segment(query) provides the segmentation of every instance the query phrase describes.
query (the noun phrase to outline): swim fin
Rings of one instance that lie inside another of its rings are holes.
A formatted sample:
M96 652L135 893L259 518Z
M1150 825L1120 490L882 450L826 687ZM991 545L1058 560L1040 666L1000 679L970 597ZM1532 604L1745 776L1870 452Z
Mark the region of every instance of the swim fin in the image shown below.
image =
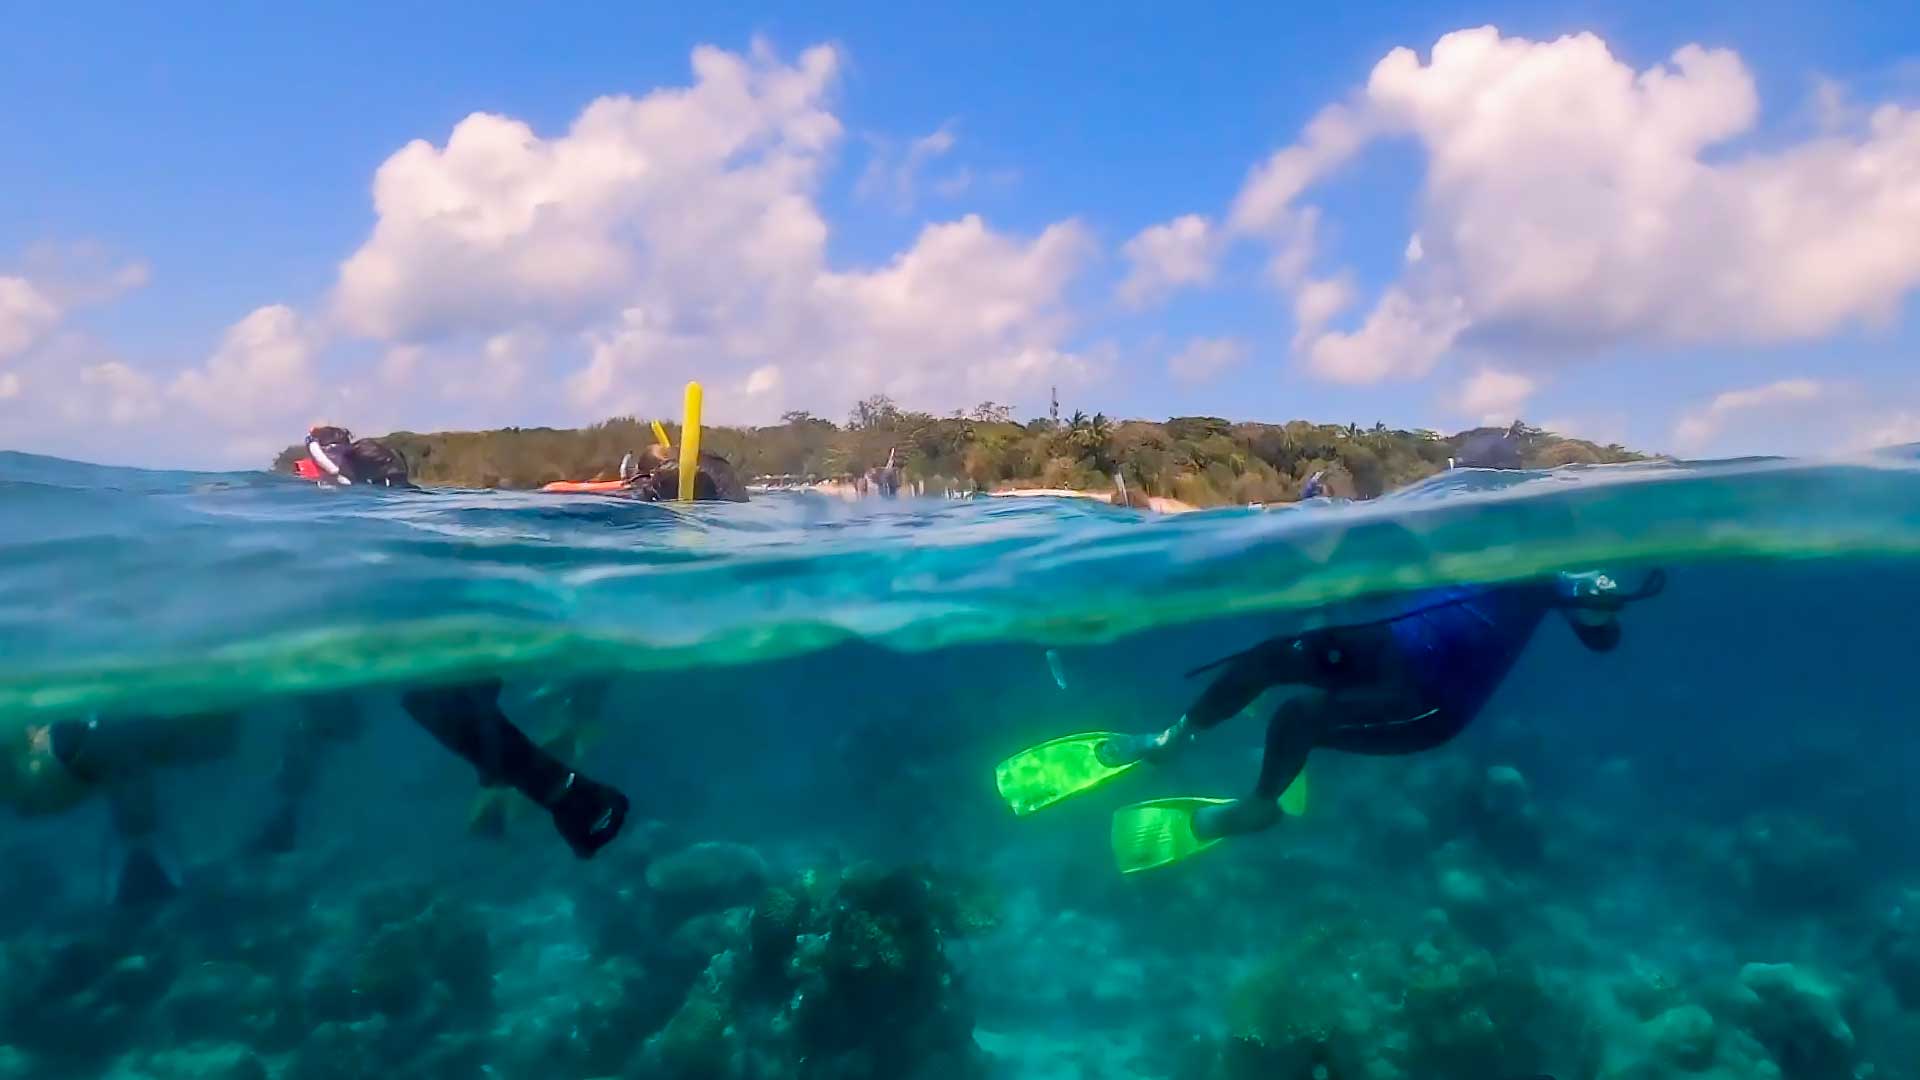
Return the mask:
M1115 812L1111 832L1111 842L1117 866L1121 873L1130 874L1161 867L1190 858L1218 844L1224 838L1203 839L1194 833L1193 818L1203 808L1228 804L1238 800L1200 797L1177 797L1144 802L1125 807ZM1280 797L1279 806L1284 815L1304 816L1308 802L1307 775L1303 770Z
M1119 736L1109 732L1087 732L1054 739L1011 756L996 767L995 778L999 792L1017 816L1025 816L1117 777L1139 764L1137 760L1117 767L1103 764L1096 755L1100 745Z
M1200 839L1193 830L1194 815L1202 808L1230 803L1230 798L1175 797L1148 801L1121 808L1113 814L1111 843L1117 867L1123 875L1162 867L1192 857L1218 844L1220 839Z

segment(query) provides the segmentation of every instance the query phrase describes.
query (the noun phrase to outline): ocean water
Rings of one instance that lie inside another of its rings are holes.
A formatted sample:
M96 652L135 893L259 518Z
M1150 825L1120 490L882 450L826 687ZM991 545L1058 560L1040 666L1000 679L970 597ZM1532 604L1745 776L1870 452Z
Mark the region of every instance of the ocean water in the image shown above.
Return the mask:
M692 509L505 492L333 492L268 474L151 473L0 453L0 746L21 763L44 726L76 719L189 734L155 744L136 785L101 783L32 814L0 810L0 1077L567 1077L1501 1080L1506 1077L1920 1078L1920 742L1911 695L1920 585L1920 459L1898 453L1848 462L1753 461L1499 473L1461 470L1380 500L1156 517L1075 500L843 502L797 493ZM1313 754L1307 812L1159 871L1123 877L1108 845L1113 812L1140 799L1244 794L1258 771L1262 716L1235 717L1179 758L1017 819L994 791L995 762L1058 734L1163 728L1206 686L1186 672L1282 632L1391 615L1421 589L1596 568L1630 582L1659 567L1668 589L1624 613L1620 648L1596 656L1550 619L1471 729L1441 749L1401 758ZM622 834L592 860L575 859L536 807L495 788L411 724L396 702L405 689L498 677L507 714L634 805ZM179 891L139 905L114 902L132 852L153 853ZM303 775L296 842L265 852L252 842L281 808L289 769ZM316 701L367 721L320 740L295 738ZM241 716L205 739L182 719L216 709Z

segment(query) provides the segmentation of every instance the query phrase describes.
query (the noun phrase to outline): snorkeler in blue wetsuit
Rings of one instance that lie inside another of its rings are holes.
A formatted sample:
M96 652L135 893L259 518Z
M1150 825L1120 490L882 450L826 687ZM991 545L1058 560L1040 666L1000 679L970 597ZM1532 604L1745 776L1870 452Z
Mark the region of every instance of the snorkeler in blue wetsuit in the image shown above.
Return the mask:
M1161 799L1121 809L1115 816L1112 840L1123 873L1149 869L1186 858L1228 837L1264 830L1277 822L1290 802L1304 799L1304 789L1295 787L1310 752L1317 748L1369 755L1399 755L1427 751L1449 742L1469 725L1515 664L1543 620L1558 610L1587 649L1607 653L1621 641L1618 613L1626 604L1656 595L1664 586L1664 574L1656 570L1632 593L1603 573L1560 574L1546 581L1443 588L1420 594L1399 615L1277 637L1200 670L1221 671L1178 722L1161 732L1136 735L1093 733L1056 740L1010 759L999 767L1000 788L1017 813L1028 813L1103 782L1142 762L1163 761L1208 729L1239 713L1270 688L1296 688L1270 716L1260 775L1251 796L1241 799Z

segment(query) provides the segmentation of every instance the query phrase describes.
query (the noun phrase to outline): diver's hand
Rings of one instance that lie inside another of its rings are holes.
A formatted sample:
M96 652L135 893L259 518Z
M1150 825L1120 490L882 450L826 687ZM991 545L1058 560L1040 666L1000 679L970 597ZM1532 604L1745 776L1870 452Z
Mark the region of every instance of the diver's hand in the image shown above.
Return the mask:
M630 808L630 800L618 790L575 773L570 776L565 789L549 806L556 828L579 858L589 859L619 834Z
M1623 590L1616 579L1602 571L1562 572L1558 575L1558 588L1561 606L1575 609L1608 612L1617 612L1627 605L1658 596L1665 588L1667 577L1664 571L1656 568L1650 571L1637 589L1630 591Z

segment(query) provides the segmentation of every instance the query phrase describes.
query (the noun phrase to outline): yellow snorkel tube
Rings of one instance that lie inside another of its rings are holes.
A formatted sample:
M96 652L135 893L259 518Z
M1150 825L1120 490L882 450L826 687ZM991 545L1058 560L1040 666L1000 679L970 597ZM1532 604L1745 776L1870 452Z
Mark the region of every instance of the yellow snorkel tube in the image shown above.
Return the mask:
M668 449L672 449L672 442L664 425L657 419L651 421L653 431L659 445Z
M695 500L696 475L699 464L701 429L702 386L696 381L687 383L684 397L682 434L679 461L679 501L690 502Z

